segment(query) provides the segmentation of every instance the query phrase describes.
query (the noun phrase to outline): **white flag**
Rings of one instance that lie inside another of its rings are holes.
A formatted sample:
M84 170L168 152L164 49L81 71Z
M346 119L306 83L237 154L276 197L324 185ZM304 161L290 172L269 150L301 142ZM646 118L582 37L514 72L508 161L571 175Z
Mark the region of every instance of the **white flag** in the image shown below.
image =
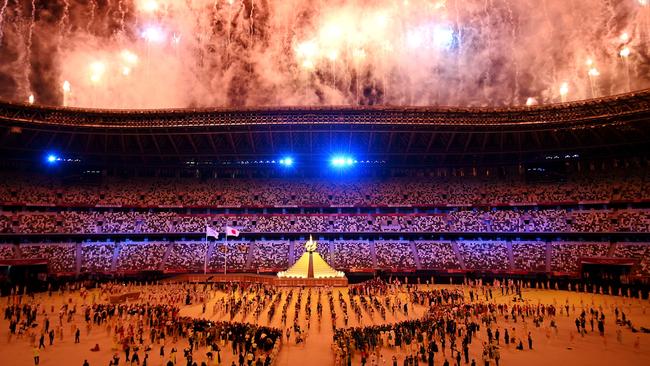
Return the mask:
M211 228L208 226L206 226L206 238L211 237L218 239L219 235L219 233L215 230Z
M226 231L225 229L226 236L231 236L238 237L240 232L236 229L228 226L226 226Z

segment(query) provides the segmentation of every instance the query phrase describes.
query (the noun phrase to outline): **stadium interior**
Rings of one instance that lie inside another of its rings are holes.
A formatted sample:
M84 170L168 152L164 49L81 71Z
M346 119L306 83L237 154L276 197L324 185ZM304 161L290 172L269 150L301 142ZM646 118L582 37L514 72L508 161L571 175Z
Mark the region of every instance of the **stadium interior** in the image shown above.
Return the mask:
M0 0L0 310L0 365L219 366L387 366L612 365L650 365L650 62L650 0L517 1L393 0L184 0Z

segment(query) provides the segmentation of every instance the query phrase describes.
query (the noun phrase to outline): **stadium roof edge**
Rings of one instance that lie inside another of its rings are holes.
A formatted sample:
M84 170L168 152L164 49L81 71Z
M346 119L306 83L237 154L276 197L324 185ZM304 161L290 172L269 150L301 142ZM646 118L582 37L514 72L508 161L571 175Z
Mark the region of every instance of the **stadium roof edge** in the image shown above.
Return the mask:
M536 106L490 107L350 106L258 107L227 108L112 110L29 105L20 103L0 102L0 121L22 123L32 123L82 127L173 127L259 125L346 123L353 124L387 124L484 126L573 124L590 123L596 120L612 122L612 117L642 116L643 119L650 119L650 89L600 98L563 103Z

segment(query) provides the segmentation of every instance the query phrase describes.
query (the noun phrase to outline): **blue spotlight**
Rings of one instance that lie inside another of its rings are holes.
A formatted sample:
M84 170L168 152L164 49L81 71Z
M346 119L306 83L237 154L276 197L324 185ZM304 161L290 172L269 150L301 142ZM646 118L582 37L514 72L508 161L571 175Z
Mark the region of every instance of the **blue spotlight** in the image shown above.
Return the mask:
M48 154L46 158L47 162L50 164L55 164L59 159L59 157L57 155L53 154Z
M331 159L331 164L333 167L340 168L347 167L351 166L356 163L356 159L355 161L352 157L344 156L336 156Z
M279 160L279 163L284 166L287 167L291 167L294 163L294 162L293 158L289 157L285 157L285 158Z

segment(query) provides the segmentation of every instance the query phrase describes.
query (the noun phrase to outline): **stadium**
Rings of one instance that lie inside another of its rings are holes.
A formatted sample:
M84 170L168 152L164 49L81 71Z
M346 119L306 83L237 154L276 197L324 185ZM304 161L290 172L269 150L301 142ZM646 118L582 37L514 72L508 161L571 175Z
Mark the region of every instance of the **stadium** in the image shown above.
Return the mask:
M3 365L221 365L296 365L308 361L316 365L513 365L650 363L650 315L645 314L650 296L650 87L647 76L648 3L629 0L616 7L593 0L571 6L550 0L541 13L524 17L531 4L458 4L454 1L380 1L342 0L327 4L295 0L283 4L267 1L36 1L0 0L0 265L0 299L5 315L0 324L0 359ZM538 26L556 35L560 13L575 21L582 12L595 18L586 29L607 23L607 33L594 40L580 32L563 46L589 45L572 53L541 39L527 49L491 52L489 48L538 35ZM544 49L551 61L521 62ZM469 61L484 72L459 72Z

